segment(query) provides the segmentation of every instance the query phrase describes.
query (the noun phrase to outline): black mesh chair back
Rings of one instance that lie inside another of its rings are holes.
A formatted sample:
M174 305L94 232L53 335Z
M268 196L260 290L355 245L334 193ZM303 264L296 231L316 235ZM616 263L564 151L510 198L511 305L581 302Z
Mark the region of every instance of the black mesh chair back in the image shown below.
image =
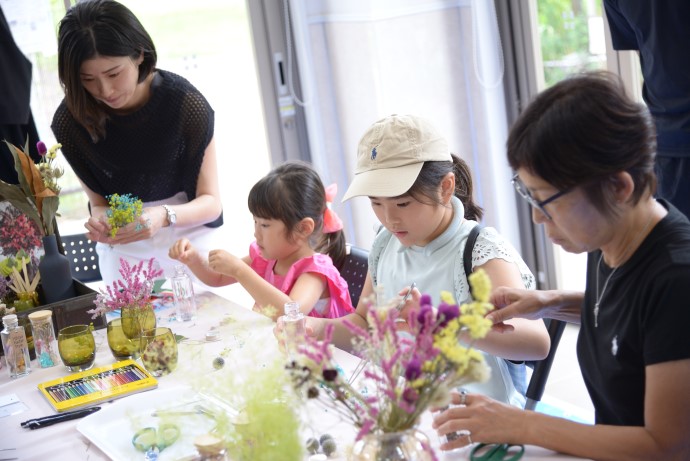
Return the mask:
M73 277L83 283L103 280L99 269L98 256L95 250L96 243L88 239L85 234L76 234L72 235L60 236L65 254L69 261Z
M550 319L546 320L548 333L551 341L551 345L547 357L540 361L534 362L534 367L532 375L530 379L526 393L526 402L525 409L530 410L534 410L537 404L543 396L546 384L560 340L562 336L567 323L563 321Z
M368 257L369 253L367 250L347 244L347 255L343 264L339 269L341 276L347 281L351 299L354 307L357 306L360 296L368 271Z

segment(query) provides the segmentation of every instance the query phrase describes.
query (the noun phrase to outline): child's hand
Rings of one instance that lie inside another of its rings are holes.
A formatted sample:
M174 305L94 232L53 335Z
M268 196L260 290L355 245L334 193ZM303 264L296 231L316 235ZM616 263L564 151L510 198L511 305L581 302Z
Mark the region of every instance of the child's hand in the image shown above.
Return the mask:
M197 251L188 239L182 238L175 242L169 249L169 257L179 261L188 266L195 263L200 262L200 259Z
M210 268L215 271L230 277L237 279L237 275L240 269L248 267L243 260L235 256L224 250L217 249L219 250L213 250L209 253L208 262Z
M416 313L420 309L421 292L416 288L412 288L412 292L407 298L401 308L398 316L398 320L401 325L396 325L400 328L405 327L411 313ZM408 293L411 287L407 287L397 293L404 298Z

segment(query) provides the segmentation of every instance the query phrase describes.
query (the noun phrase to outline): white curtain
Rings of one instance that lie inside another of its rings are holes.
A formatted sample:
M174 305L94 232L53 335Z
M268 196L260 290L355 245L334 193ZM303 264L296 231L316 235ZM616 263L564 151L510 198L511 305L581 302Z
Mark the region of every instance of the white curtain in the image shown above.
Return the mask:
M510 172L505 155L505 142L507 135L506 112L502 82L503 58L492 0L469 0L443 1L419 0L283 0L290 11L290 24L293 33L291 59L299 64L302 94L294 95L304 103L313 161L326 183L337 182L339 187L338 199L334 206L345 222L348 240L365 248L370 247L377 221L366 198L355 198L345 204L338 203L353 174L356 158L356 146L365 129L373 122L389 114L415 114L429 118L447 138L452 151L467 161L472 169L475 182L475 199L485 210L484 224L495 227L519 249L519 238L514 194L510 184Z

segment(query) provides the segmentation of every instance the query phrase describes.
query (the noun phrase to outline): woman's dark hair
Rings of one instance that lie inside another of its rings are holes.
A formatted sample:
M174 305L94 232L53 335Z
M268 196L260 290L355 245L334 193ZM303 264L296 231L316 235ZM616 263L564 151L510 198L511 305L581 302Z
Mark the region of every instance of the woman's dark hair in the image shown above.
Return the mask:
M522 168L540 177L561 191L581 185L587 197L603 214L615 213L614 201L609 184L613 175L625 171L632 176L635 186L632 198L634 203L638 202L647 189L654 194L656 187L656 177L654 171L655 149L655 131L648 109L628 98L618 77L608 72L589 72L575 75L560 82L539 94L520 116L510 131L507 143L507 153L510 166L515 170Z
M477 221L481 221L483 214L483 210L473 200L473 183L469 167L464 160L452 153L451 155L453 162L445 161L429 161L425 162L415 182L406 194L423 203L439 204L438 189L444 177L450 172L454 173L455 177L455 190L454 195L459 198L463 205L465 213L463 218Z
M255 216L264 219L274 219L282 221L286 225L287 239L291 238L299 223L305 218L313 219L315 226L310 243L312 247L317 252L329 255L336 267L340 267L346 257L346 241L344 232L340 230L327 234L322 233L324 216L327 206L324 186L317 172L308 164L298 161L289 161L275 168L253 186L249 193L248 202L249 211Z
M69 9L59 24L58 33L58 65L59 77L64 91L67 108L76 120L85 127L95 142L100 138L105 137L105 124L108 116L103 106L84 89L80 77L82 62L101 56L116 57L129 57L135 61L142 55L143 60L139 67L139 83L143 82L155 69L157 60L156 50L151 38L135 15L123 5L113 0L86 0L78 3Z

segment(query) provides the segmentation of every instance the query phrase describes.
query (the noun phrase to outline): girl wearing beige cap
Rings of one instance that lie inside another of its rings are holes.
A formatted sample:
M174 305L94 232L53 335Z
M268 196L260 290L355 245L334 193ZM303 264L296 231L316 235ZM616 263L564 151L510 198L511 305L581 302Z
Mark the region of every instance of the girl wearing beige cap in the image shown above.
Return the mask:
M472 182L468 166L459 158L451 154L446 141L429 122L417 116L393 115L376 122L367 130L359 143L355 176L343 200L358 196L367 196L382 226L375 239L369 258L369 270L360 299L366 298L382 285L387 300L406 293L413 280L422 292L430 294L437 306L441 291L452 291L457 301L462 304L470 299L470 291L463 265L463 252L470 232L481 218L482 210L472 201ZM509 334L493 332L474 345L486 353L485 357L493 372L490 382L468 386L472 390L520 406L524 405L525 376L524 363L511 363L545 358L549 348L549 338L542 321L517 319L510 322L514 330ZM494 285L534 289L535 279L514 248L491 227L483 227L472 250L472 270L483 267ZM336 319L333 340L338 347L351 350L351 332ZM360 302L355 313L343 317L358 325L366 326L367 303ZM318 337L322 334L326 321L309 319L308 325ZM414 290L408 306L418 305L420 291Z

